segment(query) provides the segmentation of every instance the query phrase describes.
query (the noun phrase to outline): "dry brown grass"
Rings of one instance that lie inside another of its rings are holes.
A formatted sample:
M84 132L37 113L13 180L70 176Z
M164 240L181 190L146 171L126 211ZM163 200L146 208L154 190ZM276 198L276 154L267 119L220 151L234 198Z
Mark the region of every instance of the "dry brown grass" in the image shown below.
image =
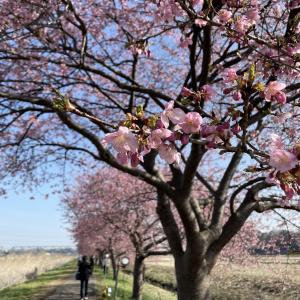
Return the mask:
M31 254L13 255L9 255L4 257L0 257L0 289L32 279L33 279L39 274L62 265L67 262L74 258L66 255L54 254L41 253L39 254Z
M257 258L257 263L246 265L231 263L219 262L213 271L211 283L214 299L221 300L300 300L300 256L276 256L262 256ZM176 286L174 275L173 257L162 257L160 258L152 258L147 261L147 268L146 273L149 277L154 279L169 287Z

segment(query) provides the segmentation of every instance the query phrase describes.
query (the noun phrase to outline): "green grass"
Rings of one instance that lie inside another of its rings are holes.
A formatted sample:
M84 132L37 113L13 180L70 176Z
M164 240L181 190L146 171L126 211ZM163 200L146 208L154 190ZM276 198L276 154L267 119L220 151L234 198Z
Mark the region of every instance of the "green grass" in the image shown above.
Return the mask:
M154 284L156 285L160 285L165 288L171 290L175 290L176 288L176 281L174 273L174 267L172 266L152 265L147 265L146 268L146 280L148 280Z
M143 300L175 300L177 296L173 293L163 289L147 283L145 283L143 289ZM132 276L121 272L119 275L119 279L117 295L116 299L121 300L127 300L131 299L132 285ZM111 287L114 291L115 283L112 279L112 274L110 273L106 279L101 271L98 269L95 271L95 275L101 280L97 280L97 288L100 294L104 287ZM112 297L108 299L114 299Z
M74 273L75 265L74 261L72 261L58 268L51 270L40 275L35 279L28 281L24 283L7 288L0 291L0 300L30 300L39 299L49 292L50 287L51 289L51 284L57 280L62 279L70 274Z

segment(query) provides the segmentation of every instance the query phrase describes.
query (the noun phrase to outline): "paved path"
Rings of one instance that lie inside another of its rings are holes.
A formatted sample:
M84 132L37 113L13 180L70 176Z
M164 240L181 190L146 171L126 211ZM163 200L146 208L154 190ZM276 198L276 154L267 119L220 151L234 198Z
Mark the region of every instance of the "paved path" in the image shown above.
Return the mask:
M67 279L59 286L56 289L51 295L44 299L45 300L80 300L80 281L76 281L73 277L68 279ZM89 300L97 300L95 289L95 279L93 275L89 283Z

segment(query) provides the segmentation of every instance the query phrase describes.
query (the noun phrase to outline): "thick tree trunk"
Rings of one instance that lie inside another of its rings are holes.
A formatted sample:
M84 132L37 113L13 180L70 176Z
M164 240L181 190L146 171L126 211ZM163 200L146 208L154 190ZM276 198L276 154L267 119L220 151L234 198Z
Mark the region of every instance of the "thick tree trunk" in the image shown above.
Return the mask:
M178 277L177 275L177 296L178 300L207 300L211 299L210 290L210 275L208 274L203 273L196 276L191 276L188 274L182 274Z
M113 250L111 248L110 250L110 256L112 265L113 275L113 280L115 280L116 282L117 278L117 267L115 255Z
M133 277L133 288L132 299L139 300L143 299L142 298L142 289L144 281L144 273L145 269L144 262L144 257L142 257L138 255L136 255L135 259Z
M207 300L211 299L210 288L210 273L214 263L209 262L205 259L199 259L199 257L193 257L185 253L183 257L179 259L175 259L175 264L177 284L177 296L178 300Z

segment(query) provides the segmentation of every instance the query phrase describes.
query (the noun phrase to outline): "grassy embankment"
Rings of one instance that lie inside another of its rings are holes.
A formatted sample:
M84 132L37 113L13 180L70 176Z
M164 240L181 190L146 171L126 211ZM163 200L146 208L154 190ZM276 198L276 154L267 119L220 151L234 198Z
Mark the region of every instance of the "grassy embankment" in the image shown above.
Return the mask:
M0 290L14 285L19 284L34 278L38 275L42 274L49 270L52 270L68 262L73 258L68 255L60 254L52 254L45 252L41 252L37 253L10 254L6 256L0 256Z
M225 265L219 264L214 271L212 275L212 285L213 299L218 300L260 300L300 300L300 257L291 257L288 261L286 257L279 257L276 262L273 257L263 257L261 263L246 266L235 264ZM74 273L74 262L72 261L64 266L45 273L39 276L34 280L15 286L0 291L0 300L35 300L42 299L58 285L63 283L63 279ZM176 286L174 275L173 263L171 258L166 258L162 260L147 261L146 276L148 280L172 289ZM143 300L176 300L175 294L152 284L145 283L143 291ZM120 272L118 294L117 300L129 300L131 295L132 285L132 276ZM110 274L106 279L98 269L94 275L96 279L98 292L102 291L103 287L110 287L114 288L114 282Z
M63 279L69 276L74 273L75 264L74 260L67 263L62 266L46 272L38 276L34 279L23 283L6 288L0 291L0 300L36 300L43 299L50 293L61 283L63 282Z
M143 289L143 300L175 300L176 298L175 293L168 291L156 286L146 283L145 282ZM132 276L124 273L120 271L119 278L118 288L117 295L117 300L127 300L131 299L132 285ZM112 275L111 272L105 279L102 272L98 269L97 269L94 276L98 276L100 279L100 283L97 279L97 289L100 295L105 287L111 287L114 291L115 283L112 279ZM113 299L113 295L108 299Z
M213 272L211 283L213 298L215 300L300 300L300 256L259 257L258 263L249 265L233 264L218 264ZM146 262L146 280L170 289L174 289L176 285L174 274L173 260L169 257L158 260L150 260Z

